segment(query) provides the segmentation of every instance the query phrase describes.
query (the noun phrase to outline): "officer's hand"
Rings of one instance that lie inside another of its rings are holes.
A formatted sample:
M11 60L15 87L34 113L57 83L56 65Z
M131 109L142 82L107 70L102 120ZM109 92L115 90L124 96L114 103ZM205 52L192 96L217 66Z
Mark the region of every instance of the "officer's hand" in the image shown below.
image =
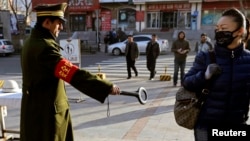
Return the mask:
M221 69L217 64L213 63L214 64L209 64L206 70L205 75L205 79L207 79L207 80L212 78L212 76L215 76L220 74L221 73Z
M120 93L120 89L117 85L113 85L112 90L111 88L111 93L109 94L114 95L119 95Z

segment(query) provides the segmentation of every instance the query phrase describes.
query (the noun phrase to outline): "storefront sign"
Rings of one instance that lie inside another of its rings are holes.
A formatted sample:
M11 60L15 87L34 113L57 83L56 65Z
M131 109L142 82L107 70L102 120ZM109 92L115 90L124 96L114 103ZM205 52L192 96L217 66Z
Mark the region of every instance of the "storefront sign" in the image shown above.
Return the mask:
M222 1L216 2L210 2L210 1L202 5L202 9L205 10L224 10L230 7L241 8L239 1L235 1L229 2L226 3ZM244 8L248 8L245 6L250 5L250 1L247 1L243 3Z
M144 11L136 11L136 21L140 22L138 21L144 21Z
M110 31L111 29L111 11L105 10L106 11L101 11L100 16L101 14L101 30L104 31Z
M185 10L189 9L187 10L191 9L191 4L189 3L176 3L174 4L153 4L147 5L147 10L158 10L156 11L163 10Z
M204 2L212 2L225 1L236 1L234 0L204 0Z
M99 1L100 0L69 0L68 8L70 12L88 11L93 11L97 9L99 9L100 6Z

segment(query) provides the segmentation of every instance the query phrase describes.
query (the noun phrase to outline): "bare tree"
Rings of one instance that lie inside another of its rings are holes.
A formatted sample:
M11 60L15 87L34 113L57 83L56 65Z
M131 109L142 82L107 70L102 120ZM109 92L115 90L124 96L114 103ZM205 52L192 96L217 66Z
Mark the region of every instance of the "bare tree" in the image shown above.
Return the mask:
M27 21L28 23L28 17L30 16L31 12L31 0L8 0L9 2L10 7L12 11L17 22L17 26L16 24L18 30L20 30L20 25L18 24L21 24L17 21L19 20L17 15L19 11L20 12L22 9L23 7L24 9L25 14L24 17L24 23L25 21L24 25L26 26L28 25Z

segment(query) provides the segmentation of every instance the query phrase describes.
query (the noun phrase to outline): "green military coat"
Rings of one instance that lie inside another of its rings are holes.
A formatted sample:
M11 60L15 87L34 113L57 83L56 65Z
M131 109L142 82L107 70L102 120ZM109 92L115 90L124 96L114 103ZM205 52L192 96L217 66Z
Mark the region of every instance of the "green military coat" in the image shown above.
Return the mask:
M73 141L73 132L69 110L69 105L62 76L59 72L58 65L63 58L60 53L60 46L55 41L55 39L48 30L37 25L32 31L30 36L26 41L23 48L21 56L21 62L23 77L22 89L23 93L21 107L21 120L20 135L21 141ZM103 103L110 92L112 88L112 83L108 81L99 79L96 75L94 75L83 69L75 69L68 80L71 85L83 93Z

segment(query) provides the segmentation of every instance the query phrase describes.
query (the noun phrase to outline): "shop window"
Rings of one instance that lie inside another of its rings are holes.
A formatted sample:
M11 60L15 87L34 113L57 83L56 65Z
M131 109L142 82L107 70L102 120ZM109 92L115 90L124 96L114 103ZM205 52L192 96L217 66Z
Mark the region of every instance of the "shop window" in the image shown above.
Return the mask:
M124 29L126 28L131 29L135 29L136 17L135 18L136 14L136 10L128 8L124 9L121 9L120 8L118 17L119 27L121 27L123 29L124 27Z
M71 15L70 18L70 25L71 31L85 31L86 22L86 18L85 15Z
M223 12L222 10L218 10L214 9L215 10L209 10L203 11L201 19L201 24L204 25L215 25L219 19L221 15L222 11Z
M147 15L147 27L150 28L160 28L161 23L160 12L148 12Z

